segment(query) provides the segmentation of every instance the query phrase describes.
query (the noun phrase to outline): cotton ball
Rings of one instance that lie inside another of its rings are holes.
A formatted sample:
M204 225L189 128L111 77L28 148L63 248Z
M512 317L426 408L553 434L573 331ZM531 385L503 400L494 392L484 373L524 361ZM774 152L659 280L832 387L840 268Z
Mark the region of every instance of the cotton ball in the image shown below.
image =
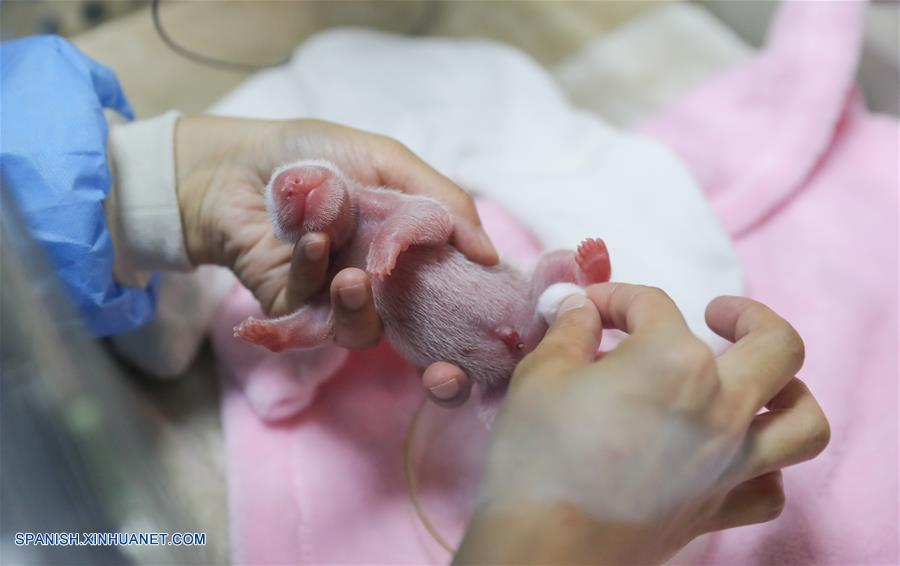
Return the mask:
M560 304L567 297L574 294L585 295L584 288L572 283L555 283L546 288L539 298L537 306L538 311L547 323L549 325L555 321Z

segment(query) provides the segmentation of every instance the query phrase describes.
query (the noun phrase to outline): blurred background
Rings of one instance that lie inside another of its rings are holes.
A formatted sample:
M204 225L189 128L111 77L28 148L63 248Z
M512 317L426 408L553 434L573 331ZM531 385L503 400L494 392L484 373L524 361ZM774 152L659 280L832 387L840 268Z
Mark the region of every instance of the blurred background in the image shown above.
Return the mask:
M69 37L89 29L101 23L115 19L147 5L150 0L3 0L0 4L0 12L2 23L2 32L4 39L34 34L57 34Z
M305 37L331 26L362 26L408 34L490 38L513 44L550 68L602 35L676 0L562 1L352 0L334 2L313 0L159 0L160 22L175 43L193 53L240 64L265 65L283 61ZM181 57L163 42L154 27L149 0L0 0L0 37L7 39L37 33L57 33L70 38L91 56L115 69L139 116L150 116L175 107L184 112L200 112L251 74L250 70L235 71L205 66ZM900 72L900 4L896 0L876 0L867 8L866 43L859 75L870 109L898 114L897 82ZM717 18L751 47L760 46L777 3L771 0L693 0Z

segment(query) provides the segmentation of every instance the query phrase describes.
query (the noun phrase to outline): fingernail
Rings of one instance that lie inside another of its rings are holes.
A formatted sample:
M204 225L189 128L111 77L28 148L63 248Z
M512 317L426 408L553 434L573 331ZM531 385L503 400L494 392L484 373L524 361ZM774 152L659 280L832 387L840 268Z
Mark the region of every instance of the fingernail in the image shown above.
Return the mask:
M490 250L493 255L498 255L495 247L491 241L485 230L481 226L478 229L478 236L480 244L486 249Z
M561 316L565 312L583 307L587 303L587 298L585 295L576 293L569 296L561 302L557 311L557 317Z
M312 262L317 262L322 259L326 250L326 242L320 238L315 238L305 244L303 249L305 258Z
M348 287L340 288L338 291L339 296L344 307L349 310L359 310L364 306L367 300L367 293L365 284L361 283L357 283Z
M457 379L452 378L438 385L429 388L429 390L434 397L444 401L453 399L460 393L460 387Z

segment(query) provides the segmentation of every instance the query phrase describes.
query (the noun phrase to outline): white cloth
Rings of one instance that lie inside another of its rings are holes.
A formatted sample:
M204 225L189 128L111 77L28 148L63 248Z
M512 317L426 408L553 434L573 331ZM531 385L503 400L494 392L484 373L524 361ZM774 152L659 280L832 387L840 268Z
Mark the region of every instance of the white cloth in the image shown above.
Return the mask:
M188 367L202 344L218 305L235 283L235 278L227 270L212 266L202 266L194 271L186 252L176 188L174 132L179 113L169 112L157 117L125 124L110 115L109 158L114 183L104 204L107 222L115 247L114 278L123 285L144 287L152 271L165 271L159 284L156 317L140 329L112 337L112 343L119 354L146 373L158 377L170 378L182 374Z
M131 363L150 376L165 379L180 377L190 366L204 342L212 320L220 304L235 285L237 279L228 269L217 266L204 265L189 273L163 272L159 286L156 315L151 322L137 330L113 336L111 341L117 352Z
M717 341L704 323L705 304L719 294L741 294L742 286L741 267L728 237L719 225L687 170L664 146L648 138L617 131L595 117L572 107L551 77L539 65L517 50L488 41L405 38L357 28L326 31L305 41L288 66L259 73L211 108L217 114L277 119L303 117L325 119L397 138L464 188L496 200L524 222L550 248L574 248L583 237L602 237L607 241L613 266L613 280L654 285L664 288L682 308L694 332L713 343Z
M112 124L109 131L109 155L114 181L105 205L108 223L116 246L117 279L123 284L126 272L166 270L189 271L192 267L185 250L181 217L176 190L176 180L174 156L174 128L180 114L173 111L154 118L123 124Z

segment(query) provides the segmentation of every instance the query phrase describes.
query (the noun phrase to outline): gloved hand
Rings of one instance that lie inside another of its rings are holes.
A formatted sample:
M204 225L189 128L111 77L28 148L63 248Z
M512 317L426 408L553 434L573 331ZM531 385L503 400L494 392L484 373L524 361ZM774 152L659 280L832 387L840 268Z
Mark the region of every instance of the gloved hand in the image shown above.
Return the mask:
M803 342L790 325L767 307L746 298L720 297L710 304L705 315L711 330L736 344L718 358L690 332L674 303L658 289L622 284L602 284L587 288L587 297L568 297L542 343L516 369L505 404L495 423L478 507L455 561L459 563L658 563L666 560L696 536L706 532L775 519L785 504L780 468L815 457L829 441L829 424L807 387L795 375L803 363ZM602 325L630 333L619 346L595 362Z
M276 166L301 159L325 159L333 162L364 185L384 185L413 194L426 194L443 202L455 216L453 243L470 259L490 266L498 261L497 254L482 227L471 197L447 178L435 171L401 144L388 138L316 120L271 121L205 117L180 118L175 130L176 181L187 252L193 264L216 264L229 267L255 296L269 316L290 314L324 285L329 283L335 316L335 343L354 350L375 344L383 332L373 304L370 283L364 271L352 268L342 270L330 282L326 280L330 242L325 234L307 234L294 246L275 239L261 192ZM427 388L438 387L435 397L463 401L469 382L457 367L439 363L425 370L423 379ZM451 378L455 389L441 395L440 386Z

